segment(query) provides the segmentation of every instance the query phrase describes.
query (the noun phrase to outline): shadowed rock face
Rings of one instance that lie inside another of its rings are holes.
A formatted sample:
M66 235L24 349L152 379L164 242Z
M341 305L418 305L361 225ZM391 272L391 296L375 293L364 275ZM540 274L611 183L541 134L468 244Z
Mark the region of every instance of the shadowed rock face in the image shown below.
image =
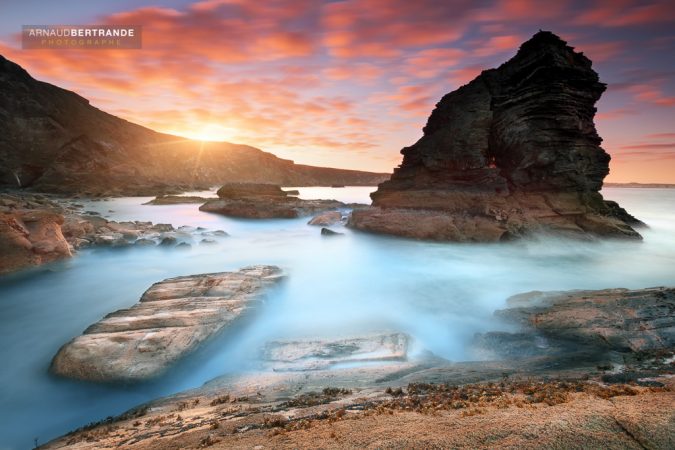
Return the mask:
M291 186L344 184L357 185L374 185L386 179L387 175L366 172L299 165L253 147L222 142L201 142L156 132L106 113L90 105L88 100L70 91L34 79L22 68L0 55L0 186L27 187L46 192L141 195L176 192L234 181L265 182Z
M139 303L128 309L116 311L88 328L85 332L62 347L52 361L51 370L56 374L77 379L95 381L139 381L160 375L179 359L256 307L264 299L264 290L281 279L281 270L274 266L250 266L238 271L177 277L168 279L155 284L143 294Z
M641 238L630 226L642 224L614 203L607 204L599 193L604 177L608 174L610 157L600 146L601 140L594 125L595 104L606 88L592 69L590 60L550 32L540 32L521 46L516 56L498 68L485 71L470 83L443 97L429 118L422 138L415 144L402 150L404 159L389 181L382 183L372 195L374 208L354 212L351 225L361 229L420 238L463 241L491 241L521 236L538 230L569 234Z

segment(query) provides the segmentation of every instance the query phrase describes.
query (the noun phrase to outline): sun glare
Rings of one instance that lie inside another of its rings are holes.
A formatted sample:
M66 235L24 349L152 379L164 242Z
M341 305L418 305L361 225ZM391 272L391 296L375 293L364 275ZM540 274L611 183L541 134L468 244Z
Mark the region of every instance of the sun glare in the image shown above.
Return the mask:
M201 126L182 131L176 131L171 133L191 139L208 142L231 141L235 134L235 130L231 128L216 124L210 123Z

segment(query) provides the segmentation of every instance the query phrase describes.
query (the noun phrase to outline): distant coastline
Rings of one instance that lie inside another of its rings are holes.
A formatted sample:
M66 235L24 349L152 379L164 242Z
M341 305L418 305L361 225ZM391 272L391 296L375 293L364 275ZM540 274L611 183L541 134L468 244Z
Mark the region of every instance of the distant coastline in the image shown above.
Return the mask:
M662 188L675 189L675 184L655 183L638 183L632 182L630 183L604 183L603 187L622 188Z

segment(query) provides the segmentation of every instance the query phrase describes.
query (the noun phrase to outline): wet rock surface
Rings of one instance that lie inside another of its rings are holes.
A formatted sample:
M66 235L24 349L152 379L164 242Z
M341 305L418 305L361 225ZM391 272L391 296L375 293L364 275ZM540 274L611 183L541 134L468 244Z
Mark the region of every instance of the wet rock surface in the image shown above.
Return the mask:
M64 219L62 215L52 212L36 210L26 210L4 211L0 210L0 274L7 273L67 258L71 256L70 246L63 235L61 229Z
M508 299L509 309L499 313L524 328L516 333L492 332L478 337L481 344L501 354L501 359L450 363L425 351L410 357L408 335L392 332L342 339L305 339L271 342L263 349L266 371L218 377L200 388L155 401L106 422L80 430L49 443L46 448L63 448L73 444L81 448L103 448L120 445L140 449L159 449L168 445L225 448L265 446L284 448L315 448L318 440L349 448L368 448L421 446L487 448L502 447L525 448L557 447L670 448L675 440L673 404L675 391L672 375L675 351L670 337L673 289L659 288L639 290L578 291L522 294ZM315 361L368 362L380 358L379 364L327 367ZM633 339L632 333L647 325L653 327L645 339ZM594 337L599 335L608 336L607 341Z
M167 195L161 195L150 201L144 204L153 205L169 205L182 204L199 203L203 203L211 199L207 197L193 196Z
M403 333L384 333L331 339L305 339L276 341L268 342L263 348L261 357L265 365L275 371L300 371L326 369L339 364L393 361L406 361L410 337Z
M189 244L195 239L206 239L214 242L228 234L221 230L196 229L192 227L180 227L176 229L170 224L155 224L143 221L128 221L118 222L105 219L99 213L84 210L84 206L78 199L57 197L45 194L37 194L18 191L0 193L0 247L3 251L3 256L0 260L0 274L13 272L71 257L79 250L92 247L105 247L110 248L153 247L160 244L166 248L176 248L181 244Z
M590 60L550 32L540 32L521 46L516 56L496 69L487 70L474 80L442 98L429 118L422 138L415 144L402 150L403 162L388 181L382 183L372 195L374 208L355 210L350 220L350 226L368 231L425 239L456 241L501 241L537 233L552 233L578 237L608 237L641 239L633 227L644 225L613 202L605 202L600 193L604 177L608 174L610 157L600 146L601 140L594 126L595 104L606 88L592 68Z
M507 300L508 309L498 311L496 315L519 324L552 340L565 341L579 345L589 345L609 350L628 352L653 351L675 348L675 289L662 287L639 290L615 289L588 291L548 292L534 292L516 295Z
M308 223L308 225L325 226L329 226L341 223L342 221L342 216L341 212L337 211L332 211L320 214L312 218Z
M281 279L281 270L274 266L251 266L238 271L177 277L158 282L146 291L136 305L110 314L85 330L84 334L75 338L60 349L52 361L51 370L55 374L76 379L107 382L120 381L139 381L155 377L161 374L180 358L197 348L200 344L234 323L259 305L265 299L265 291Z
M278 218L294 218L312 215L327 210L348 207L343 203L333 200L303 200L296 197L290 196L277 185L246 183L231 183L223 186L217 191L219 199L206 202L199 209L206 212L211 212L233 217L257 219Z

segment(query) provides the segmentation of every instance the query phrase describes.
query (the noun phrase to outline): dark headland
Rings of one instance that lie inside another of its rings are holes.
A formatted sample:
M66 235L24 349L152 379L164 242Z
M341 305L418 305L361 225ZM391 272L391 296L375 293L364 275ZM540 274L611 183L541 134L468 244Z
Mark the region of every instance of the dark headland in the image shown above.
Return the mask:
M223 142L200 142L157 132L109 114L90 105L88 100L70 91L34 79L22 67L0 56L0 186L29 188L33 191L106 195L155 195L207 188L228 182L263 182L288 186L375 185L387 178L389 174L309 166L282 159L254 147Z

